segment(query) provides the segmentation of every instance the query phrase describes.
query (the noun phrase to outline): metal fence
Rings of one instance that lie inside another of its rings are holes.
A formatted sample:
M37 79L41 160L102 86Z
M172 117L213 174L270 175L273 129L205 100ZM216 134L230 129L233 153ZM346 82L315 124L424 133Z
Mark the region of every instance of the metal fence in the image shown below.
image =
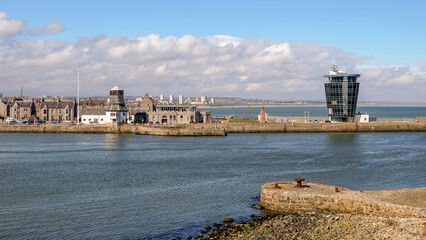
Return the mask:
M284 116L286 117L280 116L269 116L269 119L275 121L276 123L295 122L293 121L300 122L304 122L304 121L308 122L312 122L316 120L320 122L324 122L325 120L329 120L328 117L304 117ZM382 118L370 117L370 122L411 122L422 121L426 121L426 117L406 118Z

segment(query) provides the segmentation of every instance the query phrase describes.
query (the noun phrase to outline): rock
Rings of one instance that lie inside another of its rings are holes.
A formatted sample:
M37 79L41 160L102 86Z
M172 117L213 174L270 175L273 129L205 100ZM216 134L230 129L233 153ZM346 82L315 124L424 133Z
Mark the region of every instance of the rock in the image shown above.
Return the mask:
M229 223L234 222L234 218L224 218L221 220L225 223Z
M263 207L259 205L254 204L253 203L252 208L257 209L263 209Z

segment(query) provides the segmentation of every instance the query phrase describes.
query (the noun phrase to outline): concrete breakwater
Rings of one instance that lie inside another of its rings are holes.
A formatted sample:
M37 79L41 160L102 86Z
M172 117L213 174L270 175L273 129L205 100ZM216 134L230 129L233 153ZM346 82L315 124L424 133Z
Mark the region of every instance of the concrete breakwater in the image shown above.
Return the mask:
M189 127L185 125L175 126L155 126L133 125L128 124L120 126L96 125L79 125L51 124L29 125L16 125L0 125L0 133L78 133L101 134L134 134L143 135L166 136L226 136L224 129L217 128Z
M346 213L353 213L378 216L379 217L397 217L421 219L426 221L426 188L418 188L397 190L385 191L354 191L344 188L338 188L336 192L336 186L331 186L313 183L304 183L302 188L296 188L294 183L284 182L278 183L269 183L262 186L261 193L260 205L269 210L285 213L292 212L307 212L323 210Z
M153 125L151 126L126 124L121 126L101 125L78 125L56 124L25 125L19 124L8 125L4 124L0 124L0 132L20 133L100 133L153 135L162 136L225 136L229 133L322 133L345 132L426 132L426 122L413 123L409 122L375 122L371 123L268 123L264 124L256 123L231 123L209 124L166 125Z

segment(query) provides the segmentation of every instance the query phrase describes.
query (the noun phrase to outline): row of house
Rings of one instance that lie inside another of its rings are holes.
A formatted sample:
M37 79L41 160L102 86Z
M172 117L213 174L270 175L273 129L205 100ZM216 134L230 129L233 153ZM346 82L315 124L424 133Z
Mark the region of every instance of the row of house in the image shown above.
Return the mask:
M37 119L47 122L58 121L75 121L77 116L77 105L75 97L72 101L63 101L59 98L54 99L47 101L44 99L36 99L38 100L30 99L30 100L19 98L14 97L9 99L3 97L0 102L0 118L4 119L9 117L13 118L17 120L28 120L33 121Z
M109 92L109 98L106 100L94 100L90 99L80 102L80 122L87 124L113 124L136 123L169 124L210 123L211 119L209 111L198 111L196 106L186 105L169 105L155 104L154 100L147 94L143 97L141 101L133 104L126 105L123 89L116 85ZM37 119L48 123L56 121L77 121L77 102L75 98L71 101L58 98L52 99L48 101L44 99L33 99L27 100L14 98L10 99L3 98L0 102L0 118L10 117L18 120L22 119L32 121Z

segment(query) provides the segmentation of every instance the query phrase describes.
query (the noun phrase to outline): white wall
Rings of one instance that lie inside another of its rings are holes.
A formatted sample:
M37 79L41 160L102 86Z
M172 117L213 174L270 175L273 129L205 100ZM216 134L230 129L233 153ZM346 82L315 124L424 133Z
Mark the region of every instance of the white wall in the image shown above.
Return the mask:
M107 111L106 114L106 123L127 123L128 121L129 113L127 112L111 112Z
M81 122L85 124L95 123L97 122L99 124L106 124L106 115L82 115L81 118Z
M356 114L354 117L354 122L369 122L369 114Z

